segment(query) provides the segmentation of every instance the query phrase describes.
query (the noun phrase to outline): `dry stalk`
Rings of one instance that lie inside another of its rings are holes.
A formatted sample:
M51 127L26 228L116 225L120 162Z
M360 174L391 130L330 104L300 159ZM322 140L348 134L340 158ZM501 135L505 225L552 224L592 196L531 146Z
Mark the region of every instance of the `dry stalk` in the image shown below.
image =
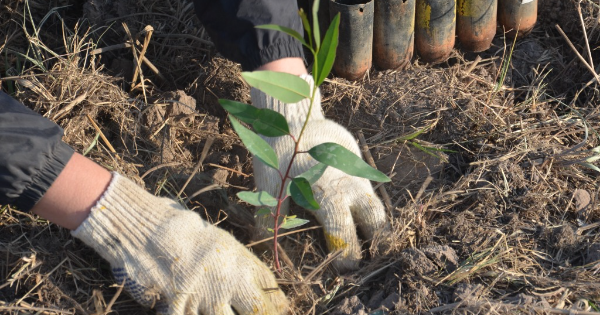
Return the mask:
M569 46L572 50L586 67L594 77L599 84L600 82L600 78L596 72L593 68L577 50L566 34L564 32L561 27L557 24L555 26L556 28L563 37Z
M209 137L206 141L202 151L201 156L197 164L197 165L184 184L179 191L176 196L179 197L193 178L200 169L207 155L209 150L213 143L214 139L213 137Z
M57 270L69 259L65 258L49 272L45 274L42 281L40 281L35 285L22 297L14 304L20 304L26 298L40 285Z
M86 116L94 128L100 135L100 136L105 144L106 144L110 151L114 154L116 153L116 151L112 145L108 140L102 131L91 116L88 114L86 114Z
M576 0L576 5L577 11L581 24L583 35L584 40L586 45L587 52L589 60L589 65L593 67L594 64L589 43L589 41L586 29L584 20L582 15L581 6L581 0L577 1Z
M361 146L361 150L366 160L373 168L377 169L377 167L374 160L364 136L363 132L359 130L358 135ZM391 216L392 207L392 203L388 193L384 185L379 185L378 189L381 195L387 210L389 216Z
M137 65L132 79L132 85L134 85L137 80L138 73L139 74L142 82L143 84L143 76L141 72L141 66L140 59L144 58L152 35L154 31L154 30L151 25L147 25L136 37L136 38L140 36L141 35L145 35L143 45L138 57L137 53L136 56L136 61ZM137 43L137 38L136 41Z
M278 236L286 236L306 231L315 229L322 228L322 226L314 226L310 227L299 229L294 230L289 232L282 233ZM273 236L256 241L252 242L246 245L246 247L252 247L260 244L265 242L273 240Z
M136 47L129 43L121 43L123 44L118 44L110 46L95 49L89 52L90 55L96 55L115 50L120 49ZM158 68L145 56L141 56L141 58L143 62L146 66L164 81L166 81L166 79L162 74Z

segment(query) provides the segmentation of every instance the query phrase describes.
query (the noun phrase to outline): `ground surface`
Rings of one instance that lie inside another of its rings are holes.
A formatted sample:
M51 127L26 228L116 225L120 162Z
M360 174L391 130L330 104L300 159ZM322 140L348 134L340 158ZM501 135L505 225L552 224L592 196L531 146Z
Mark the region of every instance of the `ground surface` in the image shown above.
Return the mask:
M589 314L599 310L596 304L600 299L600 215L598 173L584 160L600 153L589 150L600 146L598 84L555 27L558 22L586 61L586 38L594 60L599 60L598 5L589 0L581 2L585 34L574 2L548 0L540 2L540 20L532 34L512 45L499 35L490 50L478 56L456 50L446 64L430 66L416 60L404 71L373 71L355 83L331 76L322 88L326 115L364 137L377 166L394 178L392 183L384 185L395 234L389 246L367 258L358 272L340 275L323 263L326 257L321 231L314 229L290 235L281 242L293 265L285 264L280 284L293 302L293 314L416 314L420 313L501 314ZM105 166L129 176L156 194L178 197L209 220L232 232L241 242L249 242L253 210L236 200L235 192L253 188L251 159L228 123L216 99L226 98L249 102L249 90L239 75L239 66L219 57L193 14L192 4L184 1L109 1L27 1L0 2L0 41L2 89L65 128L65 142ZM125 294L118 295L106 262L62 229L5 205L0 207L0 312L48 314L147 314ZM136 40L141 50L149 24L154 30L144 56L157 70L146 65L134 81L135 55L125 44ZM417 146L452 150L433 157ZM89 120L96 122L115 152L101 139ZM270 253L255 251L266 263L273 263ZM406 135L425 129L416 139L406 140ZM316 269L312 279L305 278Z

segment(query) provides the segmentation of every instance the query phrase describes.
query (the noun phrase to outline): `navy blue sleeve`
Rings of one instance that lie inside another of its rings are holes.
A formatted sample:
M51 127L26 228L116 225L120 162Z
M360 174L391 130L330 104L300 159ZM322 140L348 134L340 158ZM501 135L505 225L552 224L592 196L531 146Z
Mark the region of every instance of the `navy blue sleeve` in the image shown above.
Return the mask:
M304 57L302 46L297 40L281 32L268 30L256 29L255 26L266 24L278 24L295 30L302 35L303 31L301 20L298 14L297 0L194 0L196 12L219 52L228 59L241 63L243 70L251 71L271 61L287 57Z
M59 126L29 109L0 90L0 205L13 205L24 211L28 211L38 202L61 172L73 154L74 150L62 141L63 131Z

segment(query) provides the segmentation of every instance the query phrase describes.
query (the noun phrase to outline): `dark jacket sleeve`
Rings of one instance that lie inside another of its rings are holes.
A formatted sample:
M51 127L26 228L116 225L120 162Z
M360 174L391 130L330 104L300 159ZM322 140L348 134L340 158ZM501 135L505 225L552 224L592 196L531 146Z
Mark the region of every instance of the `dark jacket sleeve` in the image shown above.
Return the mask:
M59 126L29 109L0 90L0 205L13 205L24 211L29 211L41 198L61 172L73 154L74 150L62 141L63 131Z
M266 24L275 24L291 28L303 35L303 30L296 0L194 0L196 12L219 52L225 57L241 64L244 71L253 70L271 61L287 57L304 57L301 44L295 39L281 32L268 30L256 29L255 26Z

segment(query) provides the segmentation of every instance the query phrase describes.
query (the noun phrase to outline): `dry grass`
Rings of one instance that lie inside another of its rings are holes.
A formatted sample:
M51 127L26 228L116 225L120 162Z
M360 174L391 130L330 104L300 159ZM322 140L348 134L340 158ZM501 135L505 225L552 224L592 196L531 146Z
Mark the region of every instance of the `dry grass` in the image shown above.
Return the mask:
M357 273L338 275L330 268L320 229L307 229L285 236L282 245L287 255L279 281L294 304L293 314L355 314L361 309L382 315L385 307L394 309L392 313L525 314L592 314L599 310L600 284L600 215L597 161L600 143L599 86L594 78L598 64L599 7L593 0L581 1L581 20L574 2L540 3L540 24L531 36L517 41L515 47L498 36L492 49L478 57L457 51L446 65L431 68L416 62L405 71L373 71L358 83L332 77L323 87L325 113L357 134L364 133L364 142L376 165L394 178L392 183L380 187L393 220L394 236L364 250L369 256ZM220 96L248 102L248 90L239 77L239 66L213 55L212 45L195 19L190 3L170 0L151 5L126 0L117 5L98 0L95 8L66 1L14 1L0 5L0 42L2 86L22 102L66 128L66 142L108 168L127 175L157 194L178 198L208 219L233 232L241 241L248 242L251 210L235 202L234 192L252 187L250 157L228 125L216 101ZM0 207L0 310L7 313L66 314L146 314L125 294L120 293L105 262L62 229L7 205ZM89 28L83 14L93 22L108 21L109 25ZM572 49L553 24L558 22L573 45ZM272 256L255 248L255 252L270 264Z

